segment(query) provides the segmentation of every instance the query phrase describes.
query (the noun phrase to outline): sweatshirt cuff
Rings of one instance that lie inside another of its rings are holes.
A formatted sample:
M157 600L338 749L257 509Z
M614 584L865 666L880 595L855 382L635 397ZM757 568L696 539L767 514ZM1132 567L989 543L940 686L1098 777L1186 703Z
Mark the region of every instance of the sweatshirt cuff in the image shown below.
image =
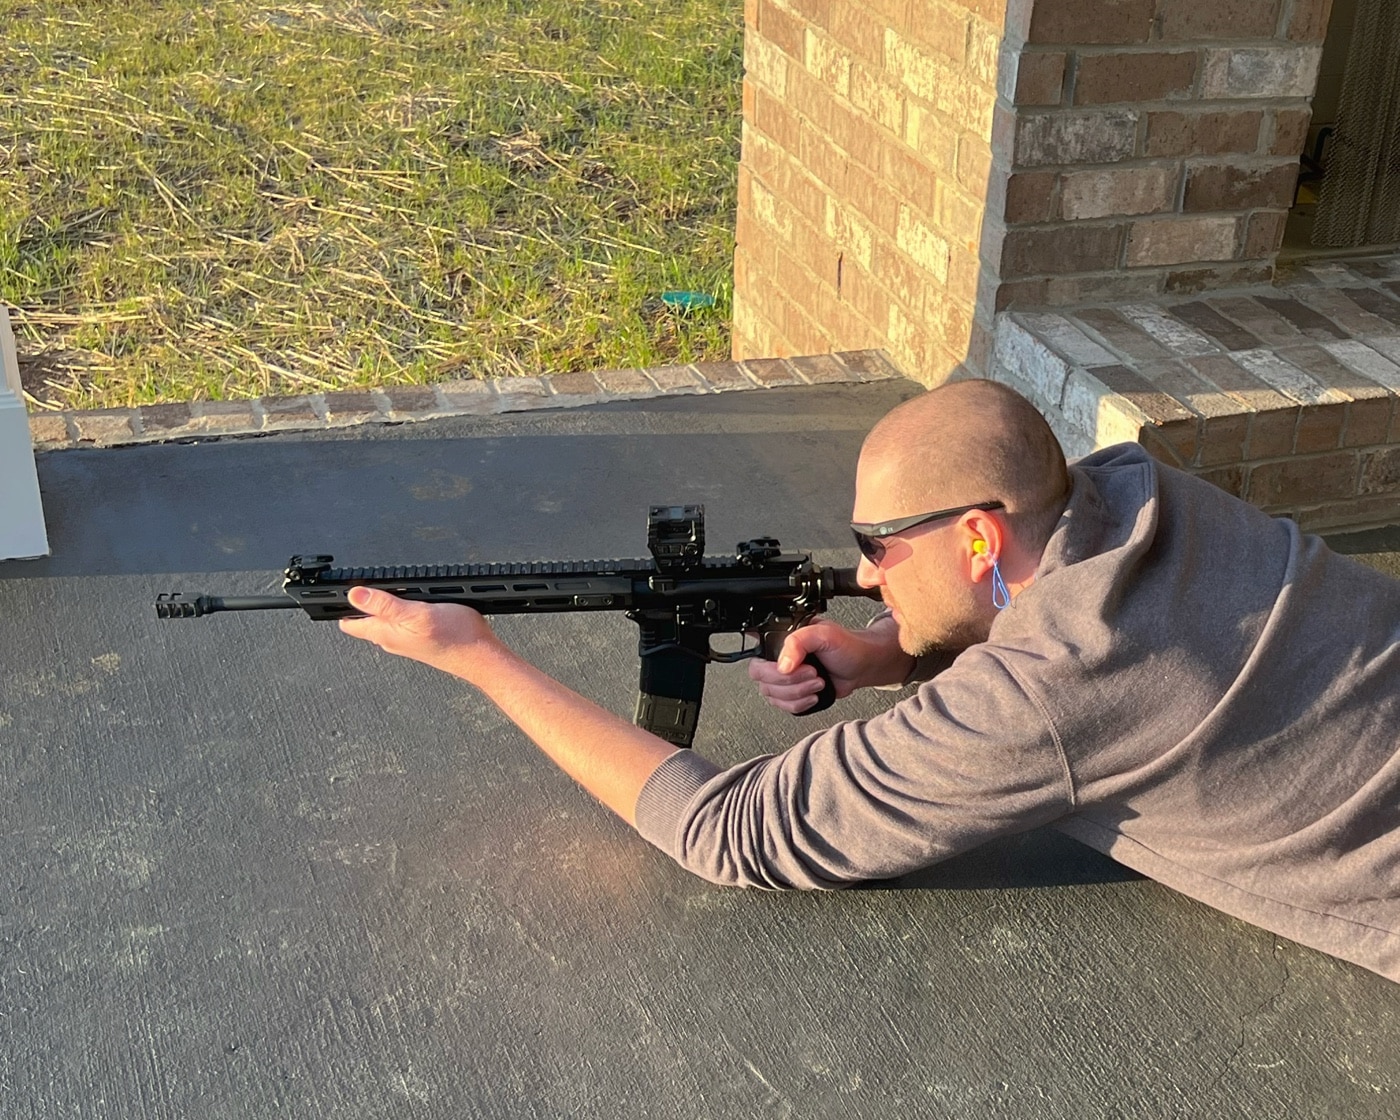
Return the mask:
M639 793L634 809L635 827L642 837L674 859L679 859L678 825L695 794L711 779L721 773L722 769L688 749L681 749L665 760L650 776Z

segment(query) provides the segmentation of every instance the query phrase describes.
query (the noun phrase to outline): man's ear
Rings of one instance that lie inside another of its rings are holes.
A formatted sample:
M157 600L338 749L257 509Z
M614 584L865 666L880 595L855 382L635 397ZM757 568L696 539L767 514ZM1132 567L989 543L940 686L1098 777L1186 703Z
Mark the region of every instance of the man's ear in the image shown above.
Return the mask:
M976 584L990 576L994 565L1002 556L1007 537L999 521L984 511L974 511L965 516L962 527L965 534L970 579Z

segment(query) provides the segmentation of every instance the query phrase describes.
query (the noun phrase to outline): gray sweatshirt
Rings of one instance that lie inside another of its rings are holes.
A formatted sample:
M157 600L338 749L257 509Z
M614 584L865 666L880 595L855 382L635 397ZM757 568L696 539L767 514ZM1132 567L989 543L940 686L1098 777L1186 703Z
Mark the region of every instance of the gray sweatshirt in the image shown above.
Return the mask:
M1199 480L1156 463L1135 444L1097 452L1072 466L1073 493L1031 584L996 618L987 641L969 648L889 711L870 720L839 723L780 753L722 770L692 752L680 752L658 769L639 796L635 814L641 834L691 871L717 883L775 888L824 888L899 875L1000 837L1048 823L1158 881L1251 923L1400 980L1400 582L1332 553L1323 543Z

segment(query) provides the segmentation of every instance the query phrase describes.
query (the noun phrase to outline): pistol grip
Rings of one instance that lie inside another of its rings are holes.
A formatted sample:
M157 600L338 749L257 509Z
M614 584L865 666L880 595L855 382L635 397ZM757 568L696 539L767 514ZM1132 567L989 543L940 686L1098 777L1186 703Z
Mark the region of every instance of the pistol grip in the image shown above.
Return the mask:
M802 716L814 714L830 708L836 699L835 686L828 672L823 664L815 654L810 654L804 659L804 663L813 666L819 674L823 682L823 688L817 695L816 704L795 715Z

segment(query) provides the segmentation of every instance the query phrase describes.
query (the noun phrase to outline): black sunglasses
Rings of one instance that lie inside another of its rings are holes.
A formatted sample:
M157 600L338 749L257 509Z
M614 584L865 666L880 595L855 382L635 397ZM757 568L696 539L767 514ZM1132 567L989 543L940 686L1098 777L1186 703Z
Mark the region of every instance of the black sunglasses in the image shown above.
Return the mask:
M971 511L1005 509L1004 503L1000 501L992 501L961 506L879 523L850 523L861 554L875 564L879 563L886 549L882 539L896 535L923 524L960 515Z

